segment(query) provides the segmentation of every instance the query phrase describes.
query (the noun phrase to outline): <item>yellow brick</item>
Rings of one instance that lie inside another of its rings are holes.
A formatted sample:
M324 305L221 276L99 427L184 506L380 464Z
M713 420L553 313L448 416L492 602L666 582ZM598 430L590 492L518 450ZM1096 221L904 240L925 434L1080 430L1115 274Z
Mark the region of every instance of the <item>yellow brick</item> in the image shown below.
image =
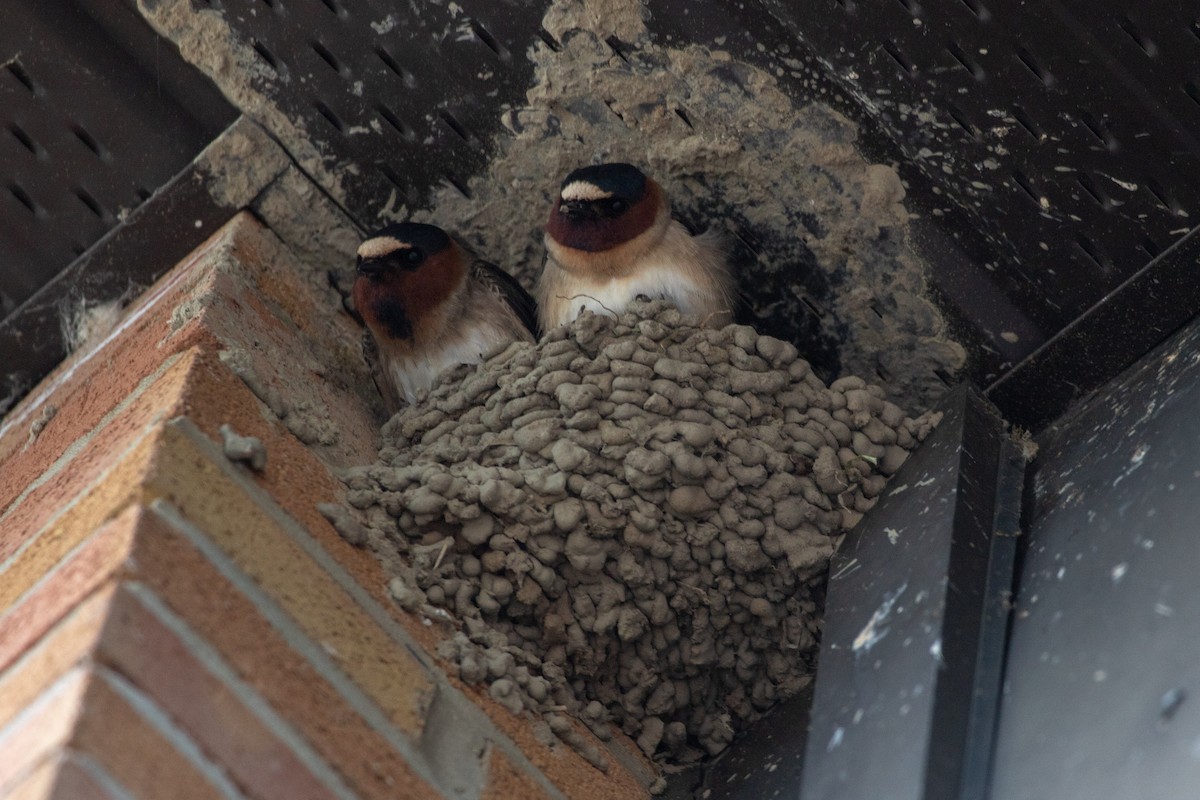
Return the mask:
M90 677L87 669L79 666L42 694L26 712L0 731L0 797L6 796L6 790L18 784L30 769L59 750L72 733Z
M98 640L108 615L115 586L111 584L95 593L72 611L69 616L60 622L22 659L0 677L0 728L6 724L37 697L45 688L63 675L68 669L91 655Z
M372 621L366 612L251 498L216 466L183 431L168 426L147 483L149 495L165 498L236 562L238 566L263 588L338 665L401 729L414 736L419 735L435 687L422 665L403 647Z
M0 574L0 612L7 608L104 521L115 516L129 503L136 501L149 459L157 445L157 428L180 403L192 368L199 354L193 349L180 358L153 383L121 414L97 432L86 448L61 470L56 479L48 483L4 517L5 536L32 538ZM74 500L86 488L86 494L54 519L53 514ZM27 528L35 525L40 528L35 534ZM89 489L86 484L99 478Z

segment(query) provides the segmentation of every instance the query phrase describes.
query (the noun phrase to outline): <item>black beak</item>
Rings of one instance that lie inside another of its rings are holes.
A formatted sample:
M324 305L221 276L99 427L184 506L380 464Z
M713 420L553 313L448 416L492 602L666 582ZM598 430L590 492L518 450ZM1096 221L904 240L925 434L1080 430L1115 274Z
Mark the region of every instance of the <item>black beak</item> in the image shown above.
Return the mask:
M562 201L560 204L560 212L569 218L574 220L586 218L594 216L593 210L588 202L577 201Z
M386 266L384 263L378 260L363 260L359 258L356 269L358 274L368 277L375 277L381 274L384 270Z

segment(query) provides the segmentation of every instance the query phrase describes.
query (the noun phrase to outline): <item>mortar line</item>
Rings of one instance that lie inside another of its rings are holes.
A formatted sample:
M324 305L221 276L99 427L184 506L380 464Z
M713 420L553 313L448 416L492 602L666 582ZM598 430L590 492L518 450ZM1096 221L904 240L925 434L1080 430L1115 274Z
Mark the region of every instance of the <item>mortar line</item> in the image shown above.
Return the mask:
M189 652L209 674L230 690L245 707L269 730L291 748L314 774L334 795L347 800L353 800L356 796L336 772L287 721L282 718L266 700L238 676L211 644L188 626L184 620L175 614L155 592L141 582L131 582L122 585L146 610L187 646Z
M102 534L103 529L112 521L120 516L120 512L111 518L105 520L59 558L54 564L23 592L13 600L10 609L17 609L25 602L32 597L43 587L53 583L58 574L69 567L72 560ZM33 647L69 617L74 610L89 600L103 586L101 584L92 588L51 627L32 643Z
M12 514L28 496L54 478L74 460L112 421L126 410L144 394L146 390L182 358L183 353L175 353L163 361L154 371L142 378L130 393L104 415L91 429L71 443L63 453L16 497L0 517L0 524ZM164 411L159 411L154 417L151 424L158 424L165 416Z
M85 486L65 505L54 514L47 522L25 541L6 559L0 563L0 576L7 572L19 558L38 541L48 534L61 520L84 500L90 496L94 490L107 481L114 471L122 467L126 458L139 447L151 436L161 430L162 419L158 418L150 422L125 449L114 456L111 465ZM127 507L123 505L101 520L100 525L119 515Z
M66 384L78 369L92 359L107 345L149 312L165 294L189 274L189 268L216 246L218 241L214 238L202 244L171 270L176 273L155 290L142 296L139 301L139 307L120 320L110 333L94 346L89 348L72 363L34 398L24 403L0 425L0 439L10 430L19 425L35 411L41 408L45 400L58 388ZM76 354L68 354L68 360Z
M164 710L123 676L108 667L97 665L94 673L120 696L143 719L203 775L207 778L216 790L230 800L246 800L245 796L219 766L210 761L197 744L183 731L176 724Z
M183 433L221 470L224 475L238 486L311 558L367 613L371 620L397 642L405 647L432 676L440 692L450 698L475 719L489 740L532 776L553 800L568 800L562 793L512 740L486 714L450 683L441 668L411 636L339 562L327 552L306 529L283 510L268 493L235 468L216 445L189 418L177 417L167 424Z
M423 780L450 796L439 783L422 755L408 738L352 679L348 677L328 653L263 589L218 545L176 508L161 498L150 503L150 510L165 521L197 549L231 584L254 604L257 610L282 637L289 648L305 659L338 693L361 718L403 756L406 761Z
M73 763L91 778L110 796L111 800L138 800L135 796L116 780L106 768L89 754L67 747L67 759Z
M0 728L0 745L27 723L29 718L41 713L45 707L55 702L64 694L76 688L75 684L83 684L79 688L81 692L86 688L87 680L90 674L88 667L81 664L71 668L46 688L31 702Z

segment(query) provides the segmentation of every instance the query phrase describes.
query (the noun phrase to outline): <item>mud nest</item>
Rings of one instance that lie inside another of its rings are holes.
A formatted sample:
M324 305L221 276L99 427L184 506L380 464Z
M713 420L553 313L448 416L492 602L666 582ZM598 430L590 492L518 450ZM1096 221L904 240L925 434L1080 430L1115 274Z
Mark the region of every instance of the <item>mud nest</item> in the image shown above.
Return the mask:
M681 324L678 310L657 302L639 303L617 319L588 314L535 344L514 344L477 367L449 372L425 400L397 414L384 427L380 461L346 473L351 504L364 511L393 570L392 593L401 606L455 622L459 629L440 648L467 683L487 683L491 695L517 713L526 708L544 713L550 729L603 769L605 761L563 714L572 713L605 740L614 724L635 739L645 753L668 763L687 763L721 751L741 728L812 679L826 566L842 535L874 504L890 476L937 422L937 414L910 419L878 388L851 376L826 387L791 345L740 325L712 331Z

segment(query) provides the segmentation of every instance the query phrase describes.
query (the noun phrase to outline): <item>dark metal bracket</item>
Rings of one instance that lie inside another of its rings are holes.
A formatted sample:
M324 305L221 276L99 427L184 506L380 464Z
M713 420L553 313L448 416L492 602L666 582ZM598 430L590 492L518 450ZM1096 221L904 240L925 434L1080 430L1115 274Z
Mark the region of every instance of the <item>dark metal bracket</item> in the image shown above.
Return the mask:
M1019 447L1009 439L996 409L973 390L962 386L946 397L941 425L894 478L881 502L846 539L832 563L823 640L800 794L807 800L872 797L941 799L983 797L987 781L1003 666L1024 470Z

